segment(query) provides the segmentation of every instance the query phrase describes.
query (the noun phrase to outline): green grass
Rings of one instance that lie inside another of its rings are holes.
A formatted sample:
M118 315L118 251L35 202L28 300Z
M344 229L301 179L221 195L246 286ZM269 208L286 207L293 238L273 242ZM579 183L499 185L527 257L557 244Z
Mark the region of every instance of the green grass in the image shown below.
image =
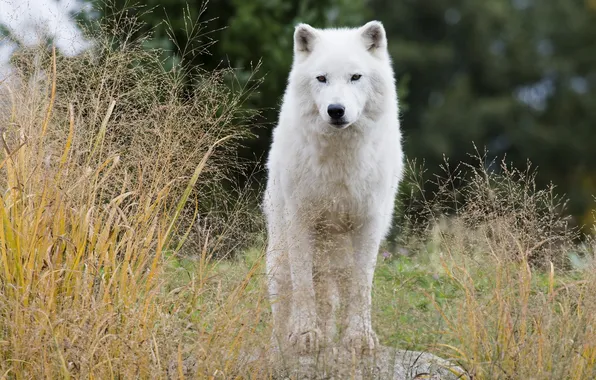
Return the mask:
M403 256L386 260L381 256L375 275L373 298L375 326L383 343L392 346L416 350L437 350L437 344L455 345L458 341L443 333L448 327L446 321L459 313L457 306L466 302L466 288L446 272L441 264L438 252L422 250L409 257ZM473 288L477 302L486 306L494 302L494 291L497 286L491 259L484 264L476 262L470 275L473 281ZM533 296L549 293L550 274L533 268L529 292ZM582 280L587 274L579 269L557 273L553 283L556 288Z
M436 309L434 303L444 307L448 303L462 297L463 293L456 283L449 278L438 264L432 261L432 257L425 252L416 253L411 257L399 257L387 260L380 259L375 276L373 298L375 327L380 336L381 342L386 345L415 350L426 350L432 344L437 342L437 333L445 325L441 315Z

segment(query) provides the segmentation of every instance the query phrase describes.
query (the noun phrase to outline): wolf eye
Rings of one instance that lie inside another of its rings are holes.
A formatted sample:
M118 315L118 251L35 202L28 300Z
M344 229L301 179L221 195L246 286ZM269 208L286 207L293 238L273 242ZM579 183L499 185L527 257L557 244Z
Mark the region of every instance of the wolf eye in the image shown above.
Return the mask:
M357 81L363 76L359 74L354 74L353 76L352 74L351 81Z
M322 83L326 83L327 81L326 76L322 75L316 77L317 80Z

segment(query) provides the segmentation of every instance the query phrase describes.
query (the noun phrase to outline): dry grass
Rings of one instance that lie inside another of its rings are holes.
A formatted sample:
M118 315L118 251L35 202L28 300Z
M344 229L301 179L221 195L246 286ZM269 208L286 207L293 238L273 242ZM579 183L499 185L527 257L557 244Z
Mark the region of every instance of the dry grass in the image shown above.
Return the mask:
M180 286L173 287L180 272L174 269L197 214L204 210L204 203L217 203L219 194L212 189L238 165L234 157L236 142L247 134L243 124L249 116L240 108L248 90L232 91L224 84L229 72L197 72L163 71L159 58L161 52L142 50L143 40L133 40L134 22L127 20L125 29L99 29L94 50L71 60L40 50L24 52L14 58L17 70L13 77L1 83L0 193L0 378L142 378L165 377L169 367L182 370L182 356L194 351L204 370L235 371L240 367L235 357L247 343L264 310L260 303L261 291L250 297L246 287L258 266L241 278L227 281L224 292L218 285L222 281L213 275L213 240L205 227L199 241L194 241L199 265ZM192 92L187 91L183 79L196 82Z
M476 259L464 258L456 251L463 247L450 244L443 256L444 273L462 293L457 299L438 308L443 315L445 323L440 346L447 348L441 351L454 358L476 378L485 379L542 379L551 378L580 379L593 378L596 373L596 348L593 327L596 322L596 305L594 280L592 273L586 273L582 276L573 276L554 269L546 273L540 272L530 266L527 260L513 261L489 255L478 255Z
M570 228L563 214L564 204L554 193L554 189L539 190L535 188L532 170L518 171L503 163L492 170L486 169L480 156L479 165L474 167L445 168L448 175L437 180L438 190L436 198L424 200L431 223L422 236L424 254L435 258L426 264L435 277L423 292L435 309L425 314L438 314L438 319L428 318L426 347L461 364L474 379L581 379L594 378L596 373L596 336L593 327L596 323L596 283L591 238L579 245L577 230ZM583 267L574 269L570 259L583 257ZM466 184L461 187L454 186L457 182Z

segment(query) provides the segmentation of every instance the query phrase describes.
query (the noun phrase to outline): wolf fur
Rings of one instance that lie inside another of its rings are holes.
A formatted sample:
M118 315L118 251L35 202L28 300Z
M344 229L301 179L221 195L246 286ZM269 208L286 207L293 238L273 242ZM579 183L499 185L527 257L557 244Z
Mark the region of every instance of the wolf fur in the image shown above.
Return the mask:
M305 24L296 25L294 36L294 59L267 163L268 179L264 200L268 237L266 257L269 293L272 303L275 342L283 347L288 345L303 353L315 352L323 344L332 344L338 337L338 325L343 326L341 340L346 347L361 352L374 350L378 341L371 324L371 295L373 276L380 244L390 228L395 197L403 168L403 159L396 87L383 24L372 21L359 28L317 29Z

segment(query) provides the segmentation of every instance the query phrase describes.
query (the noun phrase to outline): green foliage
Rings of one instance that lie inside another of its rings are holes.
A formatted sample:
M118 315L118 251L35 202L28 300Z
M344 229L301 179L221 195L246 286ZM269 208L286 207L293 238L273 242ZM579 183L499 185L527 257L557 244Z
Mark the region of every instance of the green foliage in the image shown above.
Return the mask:
M373 14L382 20L387 30L398 79L407 74L410 78L407 110L402 118L408 157L424 159L429 179L438 172L445 155L454 163L472 161L468 154L474 151L473 141L479 148L487 147L491 155L506 158L523 168L529 158L540 169L537 181L542 188L552 181L561 193L571 196L570 210L579 223L590 223L595 172L591 164L596 157L590 142L596 140L596 107L596 95L593 90L596 83L596 9L593 2L580 1L552 2L524 0L500 0L481 2L473 0L429 1L409 1L371 0Z

